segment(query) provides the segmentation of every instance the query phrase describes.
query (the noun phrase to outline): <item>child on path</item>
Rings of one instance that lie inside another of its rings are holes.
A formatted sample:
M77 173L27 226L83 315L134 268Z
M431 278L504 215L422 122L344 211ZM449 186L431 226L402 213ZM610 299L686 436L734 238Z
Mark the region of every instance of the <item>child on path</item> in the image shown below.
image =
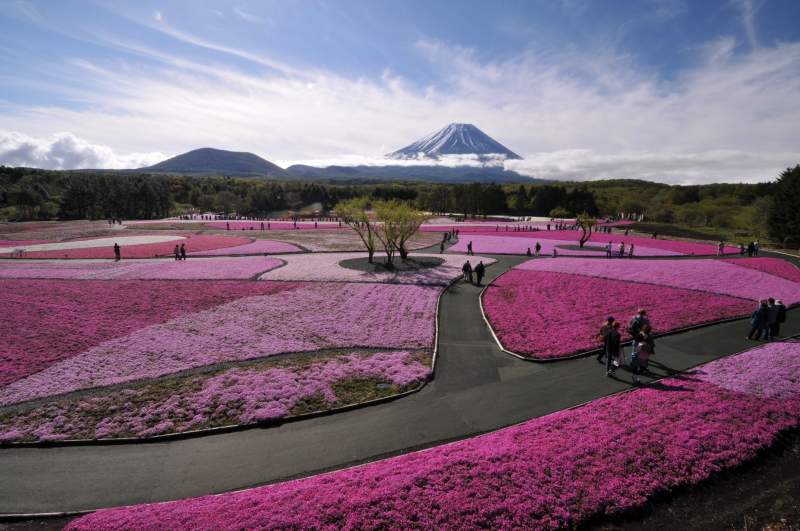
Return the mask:
M606 335L611 328L615 320L614 317L608 317L601 327L595 340L602 342L602 346L601 351L596 358L599 363L602 363L602 359L606 354Z

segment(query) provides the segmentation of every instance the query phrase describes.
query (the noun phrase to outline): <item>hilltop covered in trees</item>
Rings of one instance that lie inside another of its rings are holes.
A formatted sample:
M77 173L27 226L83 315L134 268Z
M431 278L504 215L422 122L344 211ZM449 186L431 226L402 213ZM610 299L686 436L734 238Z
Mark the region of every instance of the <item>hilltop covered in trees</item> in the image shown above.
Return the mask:
M409 201L415 208L435 213L454 213L469 217L497 215L548 216L557 209L576 215L585 212L593 216L614 216L619 213L642 215L651 221L725 230L742 230L759 237L769 236L788 244L800 243L800 227L794 227L800 207L800 166L784 171L774 183L676 186L635 180L614 180L574 183L499 184L495 183L449 184L413 183L408 182L325 184L311 180L284 182L259 181L230 178L140 174L104 174L0 167L0 218L8 220L59 219L152 219L194 211L251 216L282 215L287 212L331 210L339 201L365 196L380 200Z

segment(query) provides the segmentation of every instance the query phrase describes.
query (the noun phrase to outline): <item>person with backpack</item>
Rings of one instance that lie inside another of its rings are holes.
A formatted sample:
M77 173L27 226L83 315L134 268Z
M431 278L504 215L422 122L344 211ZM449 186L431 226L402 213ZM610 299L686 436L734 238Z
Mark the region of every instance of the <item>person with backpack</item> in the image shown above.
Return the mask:
M604 322L599 331L595 339L603 344L600 352L597 357L597 361L601 364L603 358L606 354L606 335L611 328L615 320L614 317L608 317L606 322Z
M536 242L534 249L535 249L535 257L539 257L540 249L541 251L541 246L539 242Z
M485 273L485 267L482 261L478 261L480 262L475 266L474 271L476 275L476 279L477 285L481 285L481 283Z
M472 277L473 269L469 261L465 261L467 262L462 266L462 270L464 277L465 282L472 283Z
M650 324L647 314L646 310L642 308L638 310L637 314L632 317L626 330L631 336L635 339L644 326Z
M774 334L776 337L779 333L781 323L785 322L786 318L786 308L781 300L776 300L775 305L777 308L777 319L774 325Z
M754 339L757 341L761 338L761 334L765 331L768 323L767 306L767 301L762 300L759 307L754 310L750 317L751 331L746 335L747 339ZM754 333L755 337L753 338Z
M645 324L634 340L631 358L632 376L634 383L639 384L640 383L639 375L647 370L650 356L655 353L655 348L654 341L651 335L652 328L650 324Z

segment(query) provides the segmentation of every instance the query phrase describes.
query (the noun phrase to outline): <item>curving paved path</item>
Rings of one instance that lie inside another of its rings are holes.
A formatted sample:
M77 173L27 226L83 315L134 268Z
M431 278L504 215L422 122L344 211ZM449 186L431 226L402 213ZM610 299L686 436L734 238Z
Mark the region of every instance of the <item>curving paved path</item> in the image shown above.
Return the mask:
M547 363L525 362L501 352L484 323L477 299L482 288L459 281L443 293L440 317L440 340L435 379L418 393L388 403L277 426L170 442L104 446L0 449L0 514L61 513L143 503L161 502L252 487L325 472L416 450L502 428L627 389L632 385L625 372L619 380L604 377L604 368L591 357ZM744 319L658 339L658 355L651 362L651 370L662 376L757 346L744 338L749 325ZM487 283L526 257L496 255L498 262L487 269ZM782 330L783 335L800 334L800 310L792 309Z

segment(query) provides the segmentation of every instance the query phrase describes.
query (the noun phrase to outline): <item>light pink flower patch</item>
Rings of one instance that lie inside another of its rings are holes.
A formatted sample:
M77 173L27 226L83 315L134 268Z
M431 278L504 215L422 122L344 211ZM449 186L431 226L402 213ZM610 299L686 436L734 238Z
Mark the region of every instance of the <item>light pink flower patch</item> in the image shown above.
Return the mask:
M642 261L619 259L584 259L576 258L560 260L531 260L519 265L515 269L529 271L547 271L661 285L728 295L757 301L769 297L780 299L787 305L800 301L800 284L752 269L738 266L723 260L708 259L702 260L650 260Z
M376 284L319 283L301 285L289 283L246 283L253 293L260 293L259 285L286 285L284 289L272 288L273 294L251 296L205 310L183 315L98 345L29 376L0 388L0 405L8 404L87 388L100 387L170 374L188 369L222 362L258 358L289 352L307 352L332 348L363 348L412 349L430 348L433 342L436 304L441 287ZM169 290L170 299L175 306L182 306L181 291Z
M458 242L447 250L454 252L467 252L467 246L471 241L473 252L492 254L510 254L525 255L528 249L534 254L537 241L541 245L540 256L549 257L555 247L559 255L570 256L587 256L606 257L605 246L596 242L588 243L581 249L570 249L578 245L577 241L567 240L527 238L501 235L495 236L475 235L462 235ZM681 256L682 253L650 247L635 247L634 256ZM617 245L612 249L615 253L619 250ZM626 257L629 248L626 244Z
M238 492L167 503L102 510L71 522L67 531L210 529L425 529L471 531L486 529L565 529L578 527L596 515L621 513L643 506L650 497L677 487L698 484L716 472L742 464L773 443L781 431L798 425L800 399L770 400L732 391L689 377L661 381L659 385L597 400L574 410L560 412L484 436L325 475Z
M180 234L181 240L157 243L125 246L121 246L121 255L122 259L152 258L158 256L167 256L173 254L175 244L185 244L187 252L223 248L250 243L252 240L248 238L237 238L229 236L223 236ZM102 247L41 251L27 253L26 258L41 258L52 259L69 258L92 259L106 259L113 260L115 256L113 248L115 237L106 237L101 239L107 244Z
M368 354L348 354L312 361L309 367L301 368L288 364L264 369L258 367L229 369L221 374L190 377L191 382L165 398L157 394L157 400L148 394L148 387L118 390L71 403L47 405L0 420L0 441L45 440L100 438L130 435L144 437L217 425L245 424L284 417L302 400L323 396L327 405L334 406L338 400L332 387L336 383L358 378L388 381L399 387L426 380L432 371L413 359L408 351ZM103 411L104 419L99 423L91 421L85 411Z
M775 342L748 351L744 353L715 361L693 371L698 378L730 390L765 398L785 400L800 393L800 343L790 342Z
M716 320L747 315L753 310L753 303L745 300L685 290L656 286L647 286L596 278L556 273L511 270L494 281L484 293L483 306L487 317L500 341L506 349L538 359L551 359L573 355L600 346L594 339L602 323L611 315L624 324L641 308L647 308L651 323L656 334Z
M95 281L5 280L0 283L0 298L5 302L0 307L0 327L3 331L3 340L0 344L0 387L42 370L62 360L68 359L105 342L178 317L229 303L243 297L274 294L301 288L304 284L281 283L205 282L117 282Z
M319 221L316 228L313 221L299 221L296 225L291 221L263 221L265 230L280 230L295 229L299 230L314 229L338 229L353 230L343 223L340 227L339 222L327 222ZM217 229L226 229L229 227L231 231L237 231L242 232L243 228L245 232L252 230L255 231L261 231L261 221L217 221L204 223L206 226Z
M299 253L303 250L293 245L285 242L268 240L257 240L251 243L226 248L192 252L186 254L190 256L216 256L239 255L257 255L270 254Z
M23 262L4 264L0 272L0 278L18 278L104 280L241 280L250 279L259 274L283 265L283 261L277 258L251 257L225 259L200 259L177 261L173 259L161 260L106 262L91 262L61 261L49 263L35 262Z
M796 266L784 260L776 258L762 257L760 258L756 257L754 258L730 259L723 260L725 261L740 266L754 269L800 283L800 269Z

